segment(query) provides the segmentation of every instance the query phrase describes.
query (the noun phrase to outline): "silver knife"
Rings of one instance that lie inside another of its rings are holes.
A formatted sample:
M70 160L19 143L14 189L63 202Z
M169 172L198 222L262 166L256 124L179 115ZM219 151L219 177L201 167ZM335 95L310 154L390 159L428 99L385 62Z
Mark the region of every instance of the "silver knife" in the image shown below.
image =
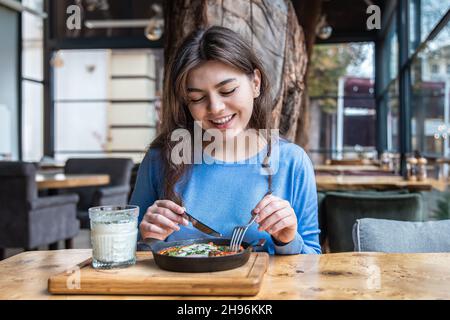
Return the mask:
M222 237L222 234L209 227L196 219L185 211L184 214L186 217L192 224L195 228L206 234L211 235L217 237Z

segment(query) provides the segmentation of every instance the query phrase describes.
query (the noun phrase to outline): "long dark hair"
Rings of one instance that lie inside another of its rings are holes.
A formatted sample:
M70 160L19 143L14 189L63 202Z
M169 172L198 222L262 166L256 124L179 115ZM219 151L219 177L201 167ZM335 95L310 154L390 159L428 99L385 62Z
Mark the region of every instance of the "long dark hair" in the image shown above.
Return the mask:
M271 150L270 132L271 126L271 112L272 100L270 96L270 89L268 78L260 61L246 41L237 33L227 28L216 26L205 29L196 30L186 37L168 63L166 68L162 104L162 120L160 133L151 144L149 148L159 148L164 166L164 193L163 197L182 205L182 198L174 191L176 183L184 178L189 168L187 164L174 164L171 160L171 154L174 147L178 142L171 141L171 136L173 131L180 128L188 130L193 138L194 120L188 108L187 81L188 72L206 61L218 61L238 69L250 77L254 77L254 70L259 69L261 76L260 95L255 99L252 115L247 128L256 129L267 129L268 152L263 164L264 169L270 170L268 163ZM271 192L272 182L272 174L268 173L269 192Z

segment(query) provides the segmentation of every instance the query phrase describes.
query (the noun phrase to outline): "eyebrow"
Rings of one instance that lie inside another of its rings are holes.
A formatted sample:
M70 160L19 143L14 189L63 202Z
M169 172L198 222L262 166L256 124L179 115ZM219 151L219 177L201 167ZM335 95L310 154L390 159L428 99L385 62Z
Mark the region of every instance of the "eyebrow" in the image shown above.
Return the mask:
M224 80L214 86L216 88L218 88L222 86L231 82L236 81L236 78L230 78L225 80ZM195 88L187 88L187 91L190 92L203 92L203 90Z

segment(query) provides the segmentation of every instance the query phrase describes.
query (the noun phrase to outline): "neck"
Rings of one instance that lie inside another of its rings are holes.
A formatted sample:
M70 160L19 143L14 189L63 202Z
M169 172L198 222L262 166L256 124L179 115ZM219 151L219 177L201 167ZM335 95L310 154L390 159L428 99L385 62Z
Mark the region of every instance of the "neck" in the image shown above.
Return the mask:
M232 137L228 139L224 139L222 143L223 148L218 148L214 149L212 156L217 159L229 162L233 162L245 160L250 158L256 155L267 145L267 141L253 130L248 130L242 132L236 136Z

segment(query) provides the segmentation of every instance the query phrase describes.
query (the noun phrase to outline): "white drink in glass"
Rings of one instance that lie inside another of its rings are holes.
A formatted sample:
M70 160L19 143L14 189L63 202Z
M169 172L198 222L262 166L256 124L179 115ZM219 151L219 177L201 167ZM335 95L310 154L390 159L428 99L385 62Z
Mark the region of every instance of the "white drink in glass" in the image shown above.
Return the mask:
M91 240L93 251L93 260L92 264L94 268L114 268L123 267L135 264L136 260L136 247L138 231L137 219L140 209L136 206L103 206L89 209L89 214L91 221Z

